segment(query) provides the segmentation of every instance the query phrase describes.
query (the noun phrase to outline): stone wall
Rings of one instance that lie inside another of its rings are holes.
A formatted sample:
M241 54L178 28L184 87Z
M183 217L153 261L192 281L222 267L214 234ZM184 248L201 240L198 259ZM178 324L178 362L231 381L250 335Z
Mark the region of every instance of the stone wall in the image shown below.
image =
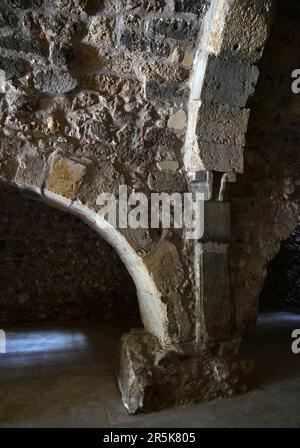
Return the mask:
M180 183L178 170L182 167L180 154L185 134L188 85L201 20L208 8L208 1L120 0L93 1L87 0L26 0L14 1L1 1L0 20L0 67L2 79L8 82L2 87L1 104L1 131L2 137L25 139L38 147L41 152L56 150L79 155L102 158L118 165L126 163L122 168L124 177L129 166L138 183L142 175L145 185L151 168L152 174L147 183L154 189L172 184L171 179ZM10 143L2 138L2 146Z
M245 163L244 174L238 177L237 183L231 185L232 223L232 273L232 289L235 305L235 313L238 329L243 330L254 324L256 320L260 294L263 287L268 265L279 250L281 241L287 239L297 225L299 214L300 184L299 168L300 158L300 95L293 94L291 87L293 80L292 71L300 67L299 49L300 41L299 21L300 17L299 2L281 0L279 6L269 41L260 68L261 73L255 95L249 104L252 111L246 140Z
M0 246L1 250L0 257L0 323L11 324L17 322L29 322L49 320L120 319L128 321L139 319L138 303L133 282L121 260L112 248L95 232L76 217L54 209L40 202L30 200L15 191L0 190L0 197Z

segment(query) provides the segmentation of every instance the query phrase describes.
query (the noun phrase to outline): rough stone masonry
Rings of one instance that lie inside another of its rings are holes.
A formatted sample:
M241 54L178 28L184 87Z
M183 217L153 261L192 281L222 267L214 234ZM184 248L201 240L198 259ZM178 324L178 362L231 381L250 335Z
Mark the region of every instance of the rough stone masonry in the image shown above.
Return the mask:
M272 16L272 2L268 0L70 0L3 0L0 12L0 176L2 184L17 188L31 197L79 217L98 233L116 250L135 283L144 328L123 335L120 344L118 380L124 404L130 413L161 407L177 402L199 401L246 391L253 368L253 361L240 351L241 335L237 327L231 291L229 255L230 239L230 209L228 186L244 168L243 152L249 113L248 99L254 92L259 73L257 64L262 55ZM97 197L102 192L118 193L119 184L127 184L129 191L152 192L202 192L205 197L205 231L201 241L188 242L182 229L171 229L165 233L154 229L117 229L101 226Z

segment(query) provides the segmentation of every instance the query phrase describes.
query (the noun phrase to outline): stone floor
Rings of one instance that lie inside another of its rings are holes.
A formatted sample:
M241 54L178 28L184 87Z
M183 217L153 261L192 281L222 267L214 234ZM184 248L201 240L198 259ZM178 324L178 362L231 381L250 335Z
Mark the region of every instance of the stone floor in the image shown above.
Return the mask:
M129 416L121 404L114 378L114 353L118 338L122 329L118 326L103 324L54 325L37 328L22 327L7 331L7 354L0 356L0 427L255 427L300 427L300 356L291 353L291 333L293 329L300 328L300 316L284 313L260 315L258 329L251 335L251 350L257 361L257 372L261 388L253 393L227 400L219 399L209 403L190 406L182 406L146 415Z

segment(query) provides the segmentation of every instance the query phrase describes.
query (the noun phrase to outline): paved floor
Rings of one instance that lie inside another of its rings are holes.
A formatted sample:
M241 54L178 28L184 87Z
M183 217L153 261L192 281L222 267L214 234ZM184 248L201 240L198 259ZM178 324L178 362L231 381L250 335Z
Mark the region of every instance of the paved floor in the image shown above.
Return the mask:
M219 399L208 403L191 406L182 406L146 415L129 416L121 404L114 378L114 352L121 329L113 325L93 324L44 326L40 328L18 328L7 332L7 354L0 356L0 427L300 427L300 356L291 353L291 333L293 329L300 328L300 316L284 313L265 314L260 317L258 327L251 337L251 350L257 361L257 373L260 380L261 389L249 394L231 399Z

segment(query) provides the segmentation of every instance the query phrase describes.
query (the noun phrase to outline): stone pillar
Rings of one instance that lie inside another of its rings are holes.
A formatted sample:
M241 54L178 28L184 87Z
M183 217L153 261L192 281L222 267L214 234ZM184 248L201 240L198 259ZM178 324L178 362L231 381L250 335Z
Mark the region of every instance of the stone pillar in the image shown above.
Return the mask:
M253 370L253 361L240 352L241 338L235 332L232 313L229 276L230 212L230 206L227 195L227 183L235 180L234 173L218 173L202 171L190 175L190 191L202 193L205 199L204 210L204 233L201 239L194 242L194 271L195 275L194 308L194 337L188 341L171 344L165 346L154 337L142 330L133 330L122 337L120 345L120 364L118 379L123 401L129 413L158 409L176 403L181 403L205 401L221 396L226 397L246 391L249 387L251 377Z
M189 177L191 191L202 193L205 197L205 217L203 237L194 245L194 267L193 271L194 289L193 306L189 308L193 316L193 336L188 340L171 340L167 346L144 332L132 332L122 337L121 344L121 360L118 378L124 404L130 413L161 407L175 403L202 401L246 391L253 368L253 362L240 352L241 338L235 331L233 307L231 301L229 267L230 229L230 206L226 190L227 183L235 180L235 173L243 173L243 155L248 118L247 100L254 92L259 73L256 63L260 59L268 33L271 1L212 0L202 28L198 52L194 62L188 110L188 123L185 142L184 165ZM184 325L179 314L175 315L181 329Z

